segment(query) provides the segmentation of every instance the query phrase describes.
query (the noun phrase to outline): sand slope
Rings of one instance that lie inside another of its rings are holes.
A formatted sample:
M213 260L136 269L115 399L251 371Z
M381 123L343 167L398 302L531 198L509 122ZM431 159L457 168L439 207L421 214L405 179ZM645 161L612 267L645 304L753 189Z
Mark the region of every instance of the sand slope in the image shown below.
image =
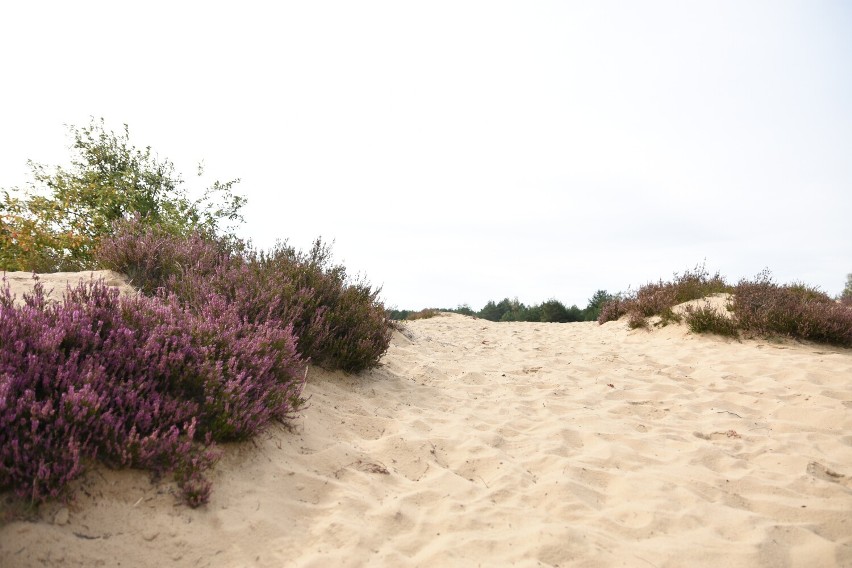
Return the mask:
M68 509L45 506L40 523L14 522L0 528L0 566L14 566L378 566L852 566L852 351L792 342L736 341L688 334L682 326L631 332L624 322L567 324L493 323L453 314L409 323L404 334L397 333L381 368L354 378L313 369L306 392L313 398L292 432L278 426L253 443L230 446L212 475L215 483L211 504L196 511L176 505L171 484L150 485L144 473L94 469L83 478L77 503Z
M37 275L38 280L43 284L47 301L59 301L69 287L76 287L80 281L86 282L90 280L103 280L106 285L119 289L122 294L135 294L136 290L131 286L127 277L111 270L97 270L84 272L61 272ZM0 271L0 291L7 283L11 293L15 298L15 303L19 305L23 304L23 295L31 292L36 280L31 272L6 272Z

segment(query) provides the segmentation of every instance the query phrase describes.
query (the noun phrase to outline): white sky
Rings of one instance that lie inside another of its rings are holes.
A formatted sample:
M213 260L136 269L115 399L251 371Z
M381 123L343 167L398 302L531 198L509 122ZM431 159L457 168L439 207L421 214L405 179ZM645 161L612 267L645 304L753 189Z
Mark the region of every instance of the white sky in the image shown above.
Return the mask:
M852 265L852 5L847 2L685 2L464 2L325 2L305 2L17 2L4 5L0 19L0 187L21 186L28 180L27 158L46 164L65 163L69 155L66 124L86 125L90 116L103 117L114 130L129 123L133 142L175 162L189 184L197 184L196 164L203 160L211 179L243 178L237 189L249 198L243 235L264 248L282 238L303 249L317 236L333 241L336 258L382 287L385 303L402 308L473 306L508 296L535 304L552 297L583 307L597 288L617 292L702 263L735 281L769 266L778 281L802 281L839 294Z

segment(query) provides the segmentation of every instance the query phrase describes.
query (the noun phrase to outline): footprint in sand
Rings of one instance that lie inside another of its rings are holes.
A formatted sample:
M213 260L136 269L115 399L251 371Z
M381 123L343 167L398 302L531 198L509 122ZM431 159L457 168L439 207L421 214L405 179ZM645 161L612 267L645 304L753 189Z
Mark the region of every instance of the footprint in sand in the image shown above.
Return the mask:
M848 487L852 487L852 479L845 475L832 470L823 465L818 462L810 462L807 467L807 473L816 478L835 483Z
M709 434L705 434L700 432L693 432L693 435L698 438L711 441L729 439L738 439L742 436L734 430L727 430L729 431L721 432L717 431Z

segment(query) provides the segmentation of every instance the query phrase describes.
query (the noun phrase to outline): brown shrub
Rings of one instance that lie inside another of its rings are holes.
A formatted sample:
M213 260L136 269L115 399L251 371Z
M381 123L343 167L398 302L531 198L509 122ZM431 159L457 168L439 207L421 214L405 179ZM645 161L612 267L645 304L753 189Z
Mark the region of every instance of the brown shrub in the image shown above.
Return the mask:
M439 314L438 310L430 308L411 313L406 316L406 320L412 321L422 319L427 319L435 317Z

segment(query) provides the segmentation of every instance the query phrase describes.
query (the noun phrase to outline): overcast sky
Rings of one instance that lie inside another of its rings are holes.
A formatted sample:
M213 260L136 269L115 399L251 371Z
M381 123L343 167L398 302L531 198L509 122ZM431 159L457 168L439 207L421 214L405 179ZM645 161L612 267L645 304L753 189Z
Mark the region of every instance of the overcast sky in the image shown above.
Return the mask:
M852 2L795 2L541 2L536 1L312 2L16 2L4 5L0 19L0 188L23 185L28 178L27 159L53 165L69 157L66 124L85 125L93 115L117 130L127 123L134 143L173 161L191 186L197 164L203 160L210 179L242 178L238 188L249 200L242 234L264 248L283 238L303 249L317 236L335 241L335 257L382 288L386 304L403 308L480 306L507 296L532 304L551 298L583 307L597 288L616 292L702 263L735 281L769 267L778 281L804 281L834 295L842 290L852 259Z

